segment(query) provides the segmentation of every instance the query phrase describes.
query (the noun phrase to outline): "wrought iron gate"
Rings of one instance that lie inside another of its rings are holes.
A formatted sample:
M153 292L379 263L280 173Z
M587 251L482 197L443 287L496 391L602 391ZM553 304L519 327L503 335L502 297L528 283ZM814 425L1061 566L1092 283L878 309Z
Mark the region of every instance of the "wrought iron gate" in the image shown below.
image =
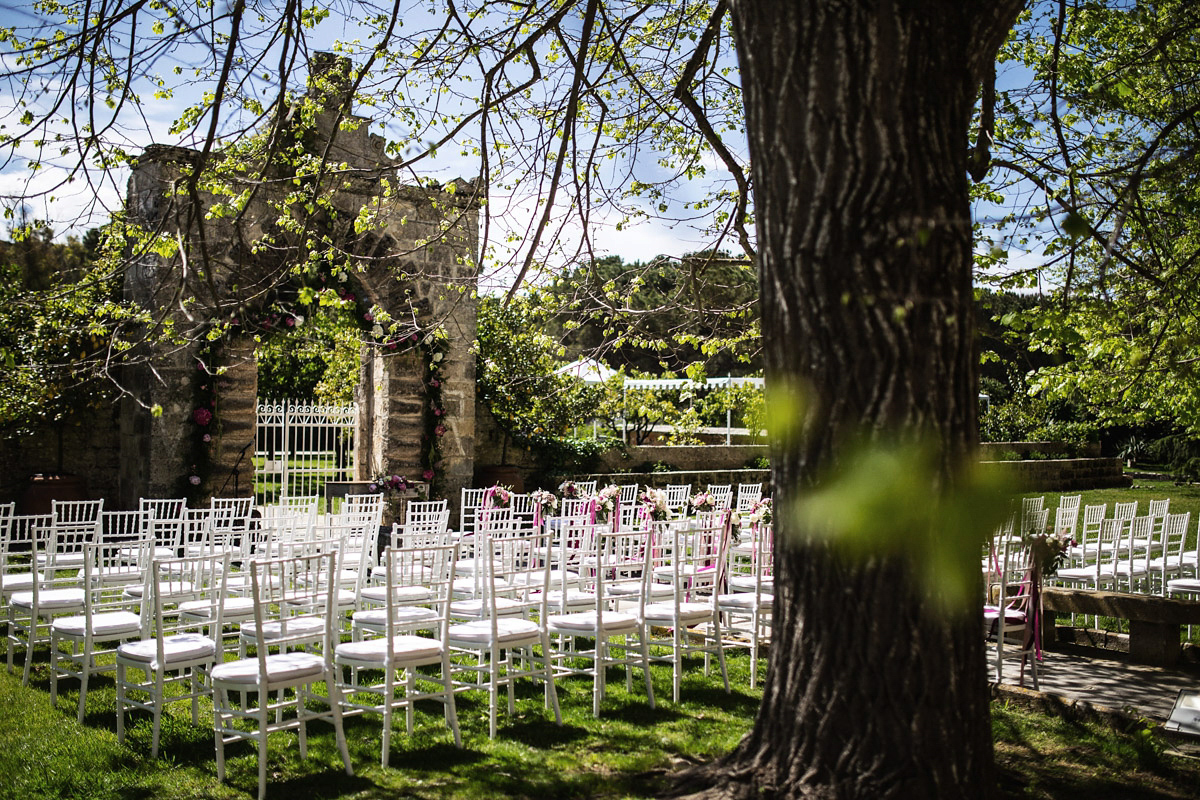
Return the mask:
M255 462L255 495L260 504L275 503L283 496L294 497L321 495L327 482L352 480L354 473L354 434L358 405L328 405L298 401L264 401L258 405Z

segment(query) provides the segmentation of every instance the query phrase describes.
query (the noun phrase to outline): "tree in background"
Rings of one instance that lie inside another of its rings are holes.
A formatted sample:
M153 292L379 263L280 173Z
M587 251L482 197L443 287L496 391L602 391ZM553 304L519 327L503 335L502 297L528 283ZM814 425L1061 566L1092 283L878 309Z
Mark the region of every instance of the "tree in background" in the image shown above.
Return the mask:
M613 385L590 385L573 376L556 372L565 364L565 350L545 332L546 318L538 291L516 294L507 302L496 296L481 296L478 309L478 395L491 411L506 435L501 462L506 458L509 441L538 452L547 471L563 471L581 467L585 461L613 443L576 437L572 434L579 425L590 427L593 418L610 418L613 398L620 391Z
M1200 239L1194 222L1200 207L1196 143L1200 137L1200 7L1184 0L1113 2L1035 3L1000 53L1000 67L1022 67L1014 87L996 92L995 123L983 122L994 155L986 189L1007 210L997 222L1000 250L1033 250L1034 257L1010 258L1007 273L992 280L1005 287L1039 287L1048 300L1004 316L1006 322L1036 351L1048 353L1055 363L1039 365L1030 388L1055 402L1085 407L1102 426L1149 431L1166 425L1184 433L1200 434L1200 326Z

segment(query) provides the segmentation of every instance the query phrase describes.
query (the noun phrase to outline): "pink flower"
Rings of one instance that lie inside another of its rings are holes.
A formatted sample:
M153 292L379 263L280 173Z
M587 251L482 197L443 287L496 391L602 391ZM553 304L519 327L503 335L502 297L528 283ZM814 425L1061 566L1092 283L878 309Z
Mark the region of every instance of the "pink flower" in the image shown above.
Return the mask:
M374 321L374 319L373 315L369 312L363 315L363 319L366 321L370 322Z
M447 431L447 427L443 424L439 424L434 428L434 433L438 436L443 436Z
M201 484L201 480L200 476L196 475L191 475L189 479L190 484L194 486L198 486Z
M410 335L409 339L414 342L418 340L418 336L415 332Z
M213 415L211 411L202 407L194 410L193 415L193 419L196 424L203 426L207 425L213 420Z
M431 469L426 469L422 474L423 480L429 481L433 479L435 472Z
M396 342L393 341L388 343L388 348L394 350L397 346Z
M288 327L294 327L295 323L295 319L292 317L287 317L285 321Z
M212 441L212 438L210 434L206 433L205 433L202 438L202 442L208 443Z
M433 388L440 388L441 382L435 378L430 380L429 385Z

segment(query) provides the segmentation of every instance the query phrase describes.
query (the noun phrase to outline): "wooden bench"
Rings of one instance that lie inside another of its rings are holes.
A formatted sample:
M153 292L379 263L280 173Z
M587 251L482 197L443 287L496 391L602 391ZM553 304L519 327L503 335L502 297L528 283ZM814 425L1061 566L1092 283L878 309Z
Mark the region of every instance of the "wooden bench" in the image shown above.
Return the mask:
M1181 649L1179 625L1200 625L1200 602L1156 596L1045 586L1042 590L1043 618L1043 642L1049 644L1056 640L1055 612L1105 616L1129 620L1129 655L1132 662L1162 667L1174 667L1178 662Z

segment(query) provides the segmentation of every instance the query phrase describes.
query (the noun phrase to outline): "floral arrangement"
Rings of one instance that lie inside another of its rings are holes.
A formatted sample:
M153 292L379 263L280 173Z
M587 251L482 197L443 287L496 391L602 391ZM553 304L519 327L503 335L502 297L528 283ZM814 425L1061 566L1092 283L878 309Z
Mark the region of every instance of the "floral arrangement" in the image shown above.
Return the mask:
M715 496L708 492L701 492L690 498L689 503L696 513L702 513L715 511L717 502Z
M548 516L558 509L559 503L558 497L553 493L547 490L539 489L531 493L531 499L535 507L540 509L542 517Z
M748 522L753 525L767 525L772 523L773 519L773 515L772 502L770 498L762 498L752 508L747 517Z
M616 485L611 484L604 487L592 498L595 511L595 521L602 523L607 522L611 519L620 496L620 488Z
M573 480L564 480L558 488L560 493L564 499L580 499L584 496L578 485Z
M369 492L374 493L382 493L385 495L407 491L412 485L410 481L403 476L397 475L380 475L372 478L368 488Z
M511 502L512 488L497 484L488 489L485 493L483 508L490 509L508 508Z
M666 491L659 489L647 489L639 495L639 504L641 508L641 516L646 519L657 521L667 520L669 513Z
M1024 542L1030 545L1031 551L1030 555L1031 563L1040 569L1042 575L1053 575L1066 560L1068 552L1074 542L1067 530L1058 533L1050 532L1039 532L1027 534L1024 538Z

